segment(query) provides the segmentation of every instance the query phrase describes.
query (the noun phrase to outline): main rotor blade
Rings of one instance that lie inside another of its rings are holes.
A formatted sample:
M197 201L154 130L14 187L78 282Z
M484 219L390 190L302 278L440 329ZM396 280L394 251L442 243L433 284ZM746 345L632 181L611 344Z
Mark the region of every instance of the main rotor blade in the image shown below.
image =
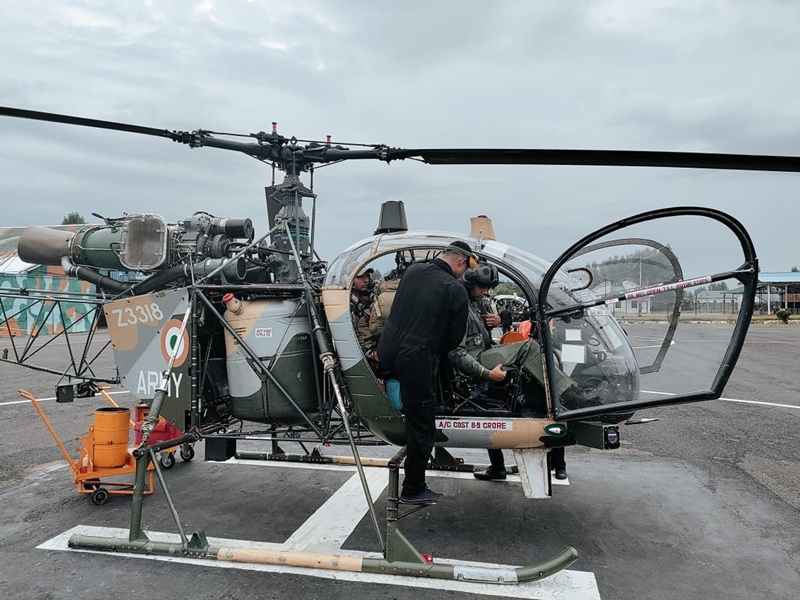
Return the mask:
M784 156L686 152L571 149L404 149L379 146L369 150L341 150L321 147L315 149L299 148L291 152L291 161L308 163L358 159L375 159L389 161L418 157L430 165L457 164L613 166L629 166L790 172L800 172L800 156ZM167 138L193 146L207 145L242 152L264 160L280 160L282 156L274 145L248 144L218 140L201 132L188 133L140 126L122 123L5 107L0 107L0 116L6 116L128 132Z
M0 107L0 116L5 116L35 120L67 124L135 133L168 138L178 141L182 141L183 137L180 132L175 132L164 129L159 129L109 121L90 119L59 114L19 109L8 107Z
M623 166L661 167L764 171L800 172L800 157L786 156L654 151L536 149L390 149L387 153L388 160L411 158L420 158L427 164L477 164Z

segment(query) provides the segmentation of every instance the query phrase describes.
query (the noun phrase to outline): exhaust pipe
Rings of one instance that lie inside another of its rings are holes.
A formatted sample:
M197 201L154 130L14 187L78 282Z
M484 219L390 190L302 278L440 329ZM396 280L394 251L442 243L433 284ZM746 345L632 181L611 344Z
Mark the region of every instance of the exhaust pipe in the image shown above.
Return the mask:
M61 258L71 256L70 244L74 236L74 232L56 230L44 227L27 227L21 234L18 243L18 254L20 259L27 263L54 266L62 265Z
M20 259L28 263L55 266L60 266L62 257L68 257L73 264L90 266L98 269L117 270L128 270L120 263L119 250L122 245L123 229L94 225L88 225L75 232L65 231L42 227L27 227L20 236L18 244L18 252Z

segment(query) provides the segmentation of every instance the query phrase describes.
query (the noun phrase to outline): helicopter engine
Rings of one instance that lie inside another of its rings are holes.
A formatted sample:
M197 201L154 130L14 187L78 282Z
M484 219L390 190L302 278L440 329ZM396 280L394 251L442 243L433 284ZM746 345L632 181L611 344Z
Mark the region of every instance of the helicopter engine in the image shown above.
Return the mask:
M296 267L292 265L287 251L294 239L273 233L273 241L255 240L252 220L220 218L199 211L172 225L156 214L133 214L114 219L100 217L105 223L86 225L74 232L31 226L21 234L18 246L19 257L26 262L64 267L66 274L91 282L111 298L103 305L125 388L144 400L154 394L154 373L163 370L149 359L161 360L159 329L143 327L134 342L120 343L116 336L129 336L130 325L137 325L134 311L141 305L144 315L151 315L156 304L162 314L173 315L182 308L166 299L182 295L181 288L194 283L223 314L230 329L200 313L192 322L199 350L207 357L203 393L205 406L215 406L214 413L263 423L292 425L313 418L319 413L317 364L313 352L310 319ZM325 262L312 262L307 237L303 235L299 255L311 283L324 275ZM188 368L188 364L177 367L176 380L189 381L188 370L180 380L180 371ZM112 276L116 271L132 274L126 282ZM245 342L246 350L232 331Z
M146 273L165 270L179 264L191 265L191 269L184 271L199 277L209 273L227 261L235 240L240 239L252 240L254 231L251 219L220 219L204 213L196 213L178 224L167 224L161 216L153 214L135 214L116 219L104 219L105 224L86 225L76 232L68 232L42 227L27 227L20 237L18 248L20 258L26 262L56 266L61 265L74 272L68 274L91 281L100 287L112 292L123 291L107 280L92 276L88 270L76 268L83 266L95 270L137 272ZM245 266L234 261L222 270L223 278L235 281L245 279Z
M92 282L105 292L122 295L136 295L178 285L212 275L216 283L297 283L297 268L289 268L286 247L289 243L285 236L275 234L273 244L253 243L254 229L251 219L218 218L204 212L198 212L175 224L168 224L161 216L153 214L136 214L114 219L103 218L104 224L87 225L75 232L71 232L42 227L27 227L20 237L18 248L20 259L30 263L64 267L67 274ZM311 262L306 235L300 248L300 256L311 275L323 273L325 264ZM122 282L105 275L103 271L131 272L149 275L135 284Z

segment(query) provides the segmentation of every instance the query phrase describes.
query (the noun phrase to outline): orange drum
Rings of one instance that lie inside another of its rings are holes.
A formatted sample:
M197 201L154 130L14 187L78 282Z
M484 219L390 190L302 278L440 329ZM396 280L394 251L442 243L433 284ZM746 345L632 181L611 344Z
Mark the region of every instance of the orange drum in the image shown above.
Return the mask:
M125 465L127 457L130 427L130 410L126 408L112 407L105 407L96 409L94 419L94 466L98 468L117 468Z

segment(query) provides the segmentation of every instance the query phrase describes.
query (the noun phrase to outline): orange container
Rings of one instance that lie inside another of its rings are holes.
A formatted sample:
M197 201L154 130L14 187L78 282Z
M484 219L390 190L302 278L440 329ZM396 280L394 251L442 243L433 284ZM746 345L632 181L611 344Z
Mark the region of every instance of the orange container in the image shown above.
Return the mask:
M94 440L93 449L94 458L93 463L95 468L115 468L126 465L130 430L130 409L119 407L103 407L95 411L93 431Z

